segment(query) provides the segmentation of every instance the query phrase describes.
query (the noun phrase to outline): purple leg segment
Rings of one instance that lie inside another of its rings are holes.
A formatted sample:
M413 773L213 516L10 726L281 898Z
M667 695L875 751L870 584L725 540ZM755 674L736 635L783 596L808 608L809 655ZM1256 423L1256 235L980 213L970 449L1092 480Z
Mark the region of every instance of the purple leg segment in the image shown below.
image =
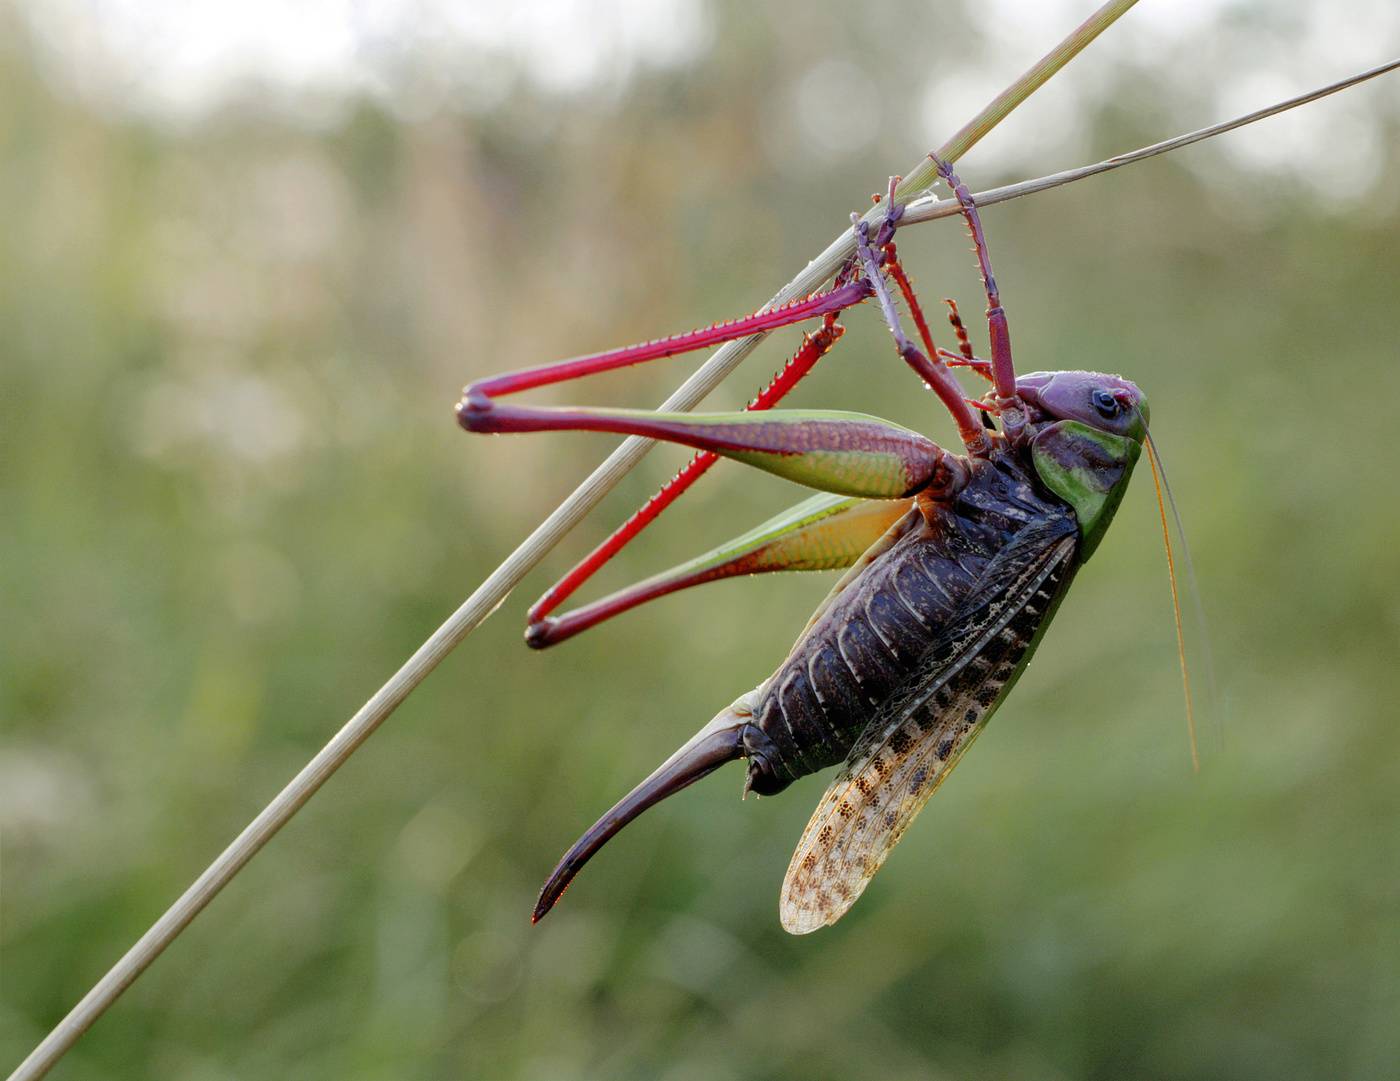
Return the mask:
M932 156L941 177L958 200L974 243L987 299L987 314L992 356L992 374L1008 437L1016 438L1024 428L1024 412L1017 394L1007 318L999 298L999 293L991 268L989 255L977 208L970 192L954 172L950 164Z

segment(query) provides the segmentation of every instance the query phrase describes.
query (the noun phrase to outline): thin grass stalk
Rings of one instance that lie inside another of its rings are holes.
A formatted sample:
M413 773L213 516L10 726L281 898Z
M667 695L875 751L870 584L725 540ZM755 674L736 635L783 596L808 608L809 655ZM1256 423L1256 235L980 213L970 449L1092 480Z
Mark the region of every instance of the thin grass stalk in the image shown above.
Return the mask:
M1081 180L1178 149L1305 105L1400 68L1399 58L1317 89L1252 112L1088 165L975 193L974 200L980 208L1038 193ZM952 198L939 200L931 196L908 203L900 222L901 227L960 214L959 204Z
M953 162L962 157L1033 92L1056 74L1085 47L1131 8L1138 0L1113 0L1106 3L982 109L935 153L942 160ZM904 202L914 193L920 193L932 187L937 178L937 167L931 159L925 158L917 167L905 175L896 192L897 201ZM876 211L867 212L867 219L873 221Z

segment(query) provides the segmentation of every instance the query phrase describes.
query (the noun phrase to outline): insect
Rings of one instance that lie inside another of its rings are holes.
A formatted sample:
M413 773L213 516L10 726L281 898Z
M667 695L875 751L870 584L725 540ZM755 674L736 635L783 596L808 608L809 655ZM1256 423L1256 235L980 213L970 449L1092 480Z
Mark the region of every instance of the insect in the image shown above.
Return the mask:
M892 178L882 220L875 227L852 214L857 248L828 289L779 309L692 333L489 378L465 388L458 421L471 432L502 433L575 429L642 435L691 446L700 452L669 485L531 608L527 642L549 646L647 600L703 582L754 572L846 568L773 676L729 705L582 835L543 887L533 919L546 914L589 858L644 810L736 758L747 761L745 791L774 795L802 776L842 763L806 828L781 886L780 917L785 930L802 934L834 922L853 904L904 832L1013 688L1079 568L1097 547L1121 500L1147 436L1148 404L1140 389L1121 377L1077 370L1015 375L1008 329L976 204L949 164L936 161L940 176L956 197L974 245L986 297L990 360L976 357L954 303L948 302L959 350L938 349L893 242L901 215ZM822 321L748 410L732 413L670 414L621 409L517 407L499 404L502 395L673 354L810 319ZM824 493L697 559L559 617L552 611L712 464L720 455L793 480ZM964 448L955 453L906 428L861 413L771 409L840 337L839 313L870 298L877 302L901 357L951 412ZM952 368L968 367L992 385L982 400L965 399ZM896 290L916 327L923 348L903 328Z

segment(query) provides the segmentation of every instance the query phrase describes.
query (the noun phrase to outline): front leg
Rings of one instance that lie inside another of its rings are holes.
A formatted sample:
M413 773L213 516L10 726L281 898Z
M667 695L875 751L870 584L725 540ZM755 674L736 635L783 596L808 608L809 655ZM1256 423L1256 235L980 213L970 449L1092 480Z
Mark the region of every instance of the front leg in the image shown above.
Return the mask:
M963 397L961 389L949 369L935 353L932 357L924 354L906 335L883 277L881 259L875 248L892 249L891 238L903 209L894 204L895 178L892 178L887 204L887 216L872 244L868 223L853 213L851 217L857 245L856 258L880 306L886 322L894 337L899 355L938 396L952 416L969 454L984 456L989 448L986 438ZM911 304L917 304L910 289L908 294Z
M970 192L954 172L950 164L930 155L945 183L957 199L974 243L987 300L988 329L991 345L991 373L996 392L996 404L1005 434L1013 444L1022 442L1026 435L1026 410L1016 390L1016 380L1009 335L1009 327L1005 311L1001 304L997 285L991 269L990 258L977 207Z

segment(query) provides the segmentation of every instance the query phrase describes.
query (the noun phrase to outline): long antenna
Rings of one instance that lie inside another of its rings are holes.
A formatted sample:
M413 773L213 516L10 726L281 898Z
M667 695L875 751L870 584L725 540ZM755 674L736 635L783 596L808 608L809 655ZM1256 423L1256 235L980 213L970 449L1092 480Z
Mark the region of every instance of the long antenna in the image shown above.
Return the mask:
M1180 668L1182 676L1190 750L1193 772L1199 772L1200 765L1193 699L1185 648L1183 626L1175 566L1163 494L1163 474L1153 441L1148 433L1146 440L1149 452L1148 458L1153 478L1163 534L1173 608Z
M1153 440L1151 449L1160 470L1162 487L1175 529L1185 576L1186 589L1191 599L1200 641L1197 654L1204 662L1207 701L1212 709L1217 745L1223 745L1223 722L1221 718L1222 705L1215 673L1214 656L1210 638L1209 626L1193 561L1191 548L1183 520L1171 486L1166 465L1157 442Z

